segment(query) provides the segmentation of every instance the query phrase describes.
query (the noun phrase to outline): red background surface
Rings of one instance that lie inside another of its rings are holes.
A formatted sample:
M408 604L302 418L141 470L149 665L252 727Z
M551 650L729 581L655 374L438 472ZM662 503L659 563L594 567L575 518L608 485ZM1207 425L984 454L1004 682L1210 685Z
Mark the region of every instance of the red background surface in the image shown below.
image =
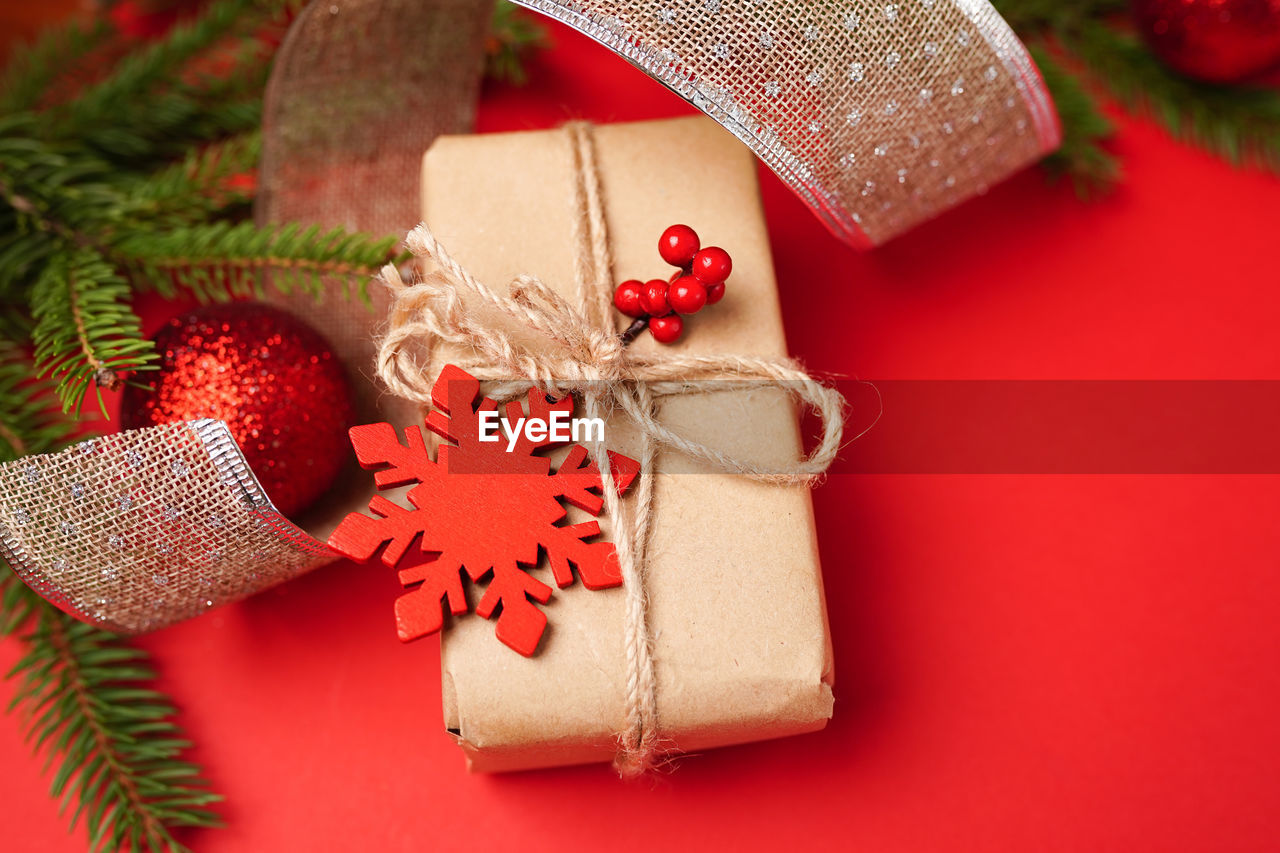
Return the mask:
M974 476L849 474L833 477L815 496L837 663L836 717L821 734L705 753L652 783L622 784L603 765L493 777L469 775L442 730L436 640L399 645L390 619L395 577L381 568L337 564L257 598L146 638L216 789L226 794L226 829L184 836L198 851L516 848L527 850L824 847L865 850L1261 850L1280 840L1280 619L1280 488L1271 476ZM1111 197L1087 204L1032 170L883 249L860 256L840 245L770 174L762 177L791 349L817 371L890 379L1280 378L1276 241L1280 182L1175 143L1149 123L1125 119L1115 142L1128 176ZM487 90L478 122L482 131L544 127L575 116L608 122L688 113L681 101L590 42L556 27L556 49L536 62L528 88ZM84 833L69 836L13 716L0 716L0 811L6 850L80 850ZM11 642L0 646L0 666L16 659Z

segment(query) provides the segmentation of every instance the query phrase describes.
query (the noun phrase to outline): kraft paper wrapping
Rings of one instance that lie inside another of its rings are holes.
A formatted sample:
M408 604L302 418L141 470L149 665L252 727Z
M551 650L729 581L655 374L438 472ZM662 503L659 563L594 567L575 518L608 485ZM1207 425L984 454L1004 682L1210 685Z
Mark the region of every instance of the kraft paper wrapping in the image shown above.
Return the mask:
M645 580L656 670L659 726L664 745L679 752L818 730L832 714L832 660L809 489L773 486L714 472L673 452L659 455ZM725 300L691 319L676 350L784 356L786 347L752 154L709 118L694 118L596 127L595 136L616 279L665 277L670 271L656 252L657 237L668 224L685 222L735 258ZM624 721L627 668L623 652L624 590L589 591L576 584L556 592L546 610L550 624L537 654L527 660L495 640L492 622L471 616L455 619L442 641L444 718L474 771L505 771L612 759ZM500 287L519 273L532 273L570 299L574 297L572 165L568 137L562 130L439 138L423 158L424 219L456 259L481 280ZM779 389L756 388L661 399L661 420L671 428L742 457L784 463L800 458L802 446L795 407ZM605 434L610 449L638 456L633 431L613 418ZM646 332L632 346L659 347ZM534 572L551 583L548 569Z

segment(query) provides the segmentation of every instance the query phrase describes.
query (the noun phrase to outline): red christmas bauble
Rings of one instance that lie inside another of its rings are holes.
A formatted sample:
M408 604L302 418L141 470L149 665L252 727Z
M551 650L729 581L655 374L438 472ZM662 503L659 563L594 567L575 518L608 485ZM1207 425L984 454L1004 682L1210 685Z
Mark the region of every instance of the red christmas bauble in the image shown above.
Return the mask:
M1140 30L1155 53L1172 69L1201 81L1224 83L1235 82L1260 73L1280 63L1280 0L1134 0L1132 7Z
M340 362L322 336L295 316L265 304L244 302L207 306L169 321L154 338L161 359L158 370L136 374L136 384L127 387L122 400L122 425L127 429L207 417L225 421L262 486L281 514L292 516L305 510L330 487L348 455L346 432L353 420L352 393Z

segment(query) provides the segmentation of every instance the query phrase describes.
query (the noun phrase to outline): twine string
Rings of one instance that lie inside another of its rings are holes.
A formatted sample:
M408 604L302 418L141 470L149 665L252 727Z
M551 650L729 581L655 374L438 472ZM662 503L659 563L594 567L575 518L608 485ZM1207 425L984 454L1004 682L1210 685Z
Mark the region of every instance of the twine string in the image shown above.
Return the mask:
M627 672L624 721L614 765L625 778L650 771L661 758L657 697L645 582L646 550L654 497L655 461L659 448L704 461L716 470L778 485L812 484L828 469L839 449L844 420L842 396L817 381L790 359L742 355L645 354L629 350L620 339L611 312L612 261L599 172L590 123L574 122L565 126L573 167L576 306L531 275L516 276L505 297L476 279L444 249L424 223L410 232L405 242L412 255L432 262L434 268L417 283L407 284L394 264L383 268L380 279L393 295L390 322L377 353L377 372L393 393L422 405L430 405L432 386L444 364L439 343L452 344L462 352L448 359L481 380L494 399L514 399L533 386L556 396L580 395L589 418L621 412L641 436L640 472L631 501L619 498L603 440L593 441L589 451L601 477L604 508L615 528L615 547L625 590L624 644ZM783 388L816 414L823 425L821 440L805 458L777 469L738 458L671 430L658 420L658 403L665 396L722 392L739 388L744 381ZM465 305L464 294L512 322L537 341L532 346Z

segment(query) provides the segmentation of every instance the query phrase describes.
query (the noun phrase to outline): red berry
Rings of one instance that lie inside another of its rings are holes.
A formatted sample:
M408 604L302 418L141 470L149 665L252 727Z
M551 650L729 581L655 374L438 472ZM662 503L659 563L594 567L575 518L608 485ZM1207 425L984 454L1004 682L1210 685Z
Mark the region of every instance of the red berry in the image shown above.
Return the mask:
M708 295L707 288L693 276L685 276L669 286L668 300L673 310L680 314L693 314L700 310L708 301Z
M701 281L706 284L712 284L724 282L728 277L732 269L732 260L726 251L718 247L708 247L697 252L693 260L692 273Z
M659 253L665 261L675 266L684 267L690 263L700 248L700 241L695 231L687 225L679 224L668 227L662 234L659 241Z
M679 339L683 330L683 322L680 316L674 314L666 317L656 317L650 320L649 328L655 340L665 344L673 343Z
M655 317L661 317L670 313L671 309L668 300L668 283L661 280L654 279L646 283L642 289L641 304L648 315Z
M628 280L618 285L614 297L615 307L626 316L637 318L645 315L645 310L642 303L642 289L644 285L638 280Z
M706 287L707 293L707 304L714 304L719 302L724 297L726 286L725 282L719 282Z

